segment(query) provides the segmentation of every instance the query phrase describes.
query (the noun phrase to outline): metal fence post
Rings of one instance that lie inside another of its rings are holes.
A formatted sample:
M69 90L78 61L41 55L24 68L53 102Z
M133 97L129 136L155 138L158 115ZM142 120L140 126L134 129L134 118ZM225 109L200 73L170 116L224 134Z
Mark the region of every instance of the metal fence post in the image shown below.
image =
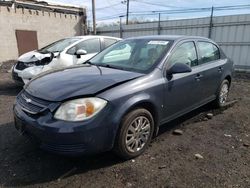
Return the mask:
M211 38L212 33L213 21L213 15L214 9L213 5L211 11L210 22L209 29L208 38Z
M158 35L160 35L161 31L161 25L160 27L161 17L161 13L159 13L158 18Z
M124 16L119 16L120 20L120 38L124 37L123 36L122 25L122 17Z

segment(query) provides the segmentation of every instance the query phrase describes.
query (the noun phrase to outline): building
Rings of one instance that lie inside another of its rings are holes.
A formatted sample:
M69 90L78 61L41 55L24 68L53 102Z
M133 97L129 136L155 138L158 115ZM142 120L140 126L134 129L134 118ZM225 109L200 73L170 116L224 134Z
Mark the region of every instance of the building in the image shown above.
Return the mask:
M54 41L67 37L85 34L86 14L86 7L79 7L65 4L49 3L45 1L31 0L18 0L12 1L8 0L0 1L0 33L1 37L0 50L0 62L16 59L20 55L28 51L40 48Z

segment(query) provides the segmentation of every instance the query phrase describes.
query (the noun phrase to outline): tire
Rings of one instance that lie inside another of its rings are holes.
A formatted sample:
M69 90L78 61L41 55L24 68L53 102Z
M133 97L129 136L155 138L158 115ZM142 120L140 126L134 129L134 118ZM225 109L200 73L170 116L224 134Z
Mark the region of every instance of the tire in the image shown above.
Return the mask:
M123 118L119 131L118 131L114 147L114 152L120 157L126 160L137 157L138 156L142 154L146 149L151 141L154 130L154 122L153 118L151 114L148 110L141 108L134 110L130 112Z
M217 94L216 99L214 102L215 106L218 108L225 107L229 92L229 88L230 86L229 81L225 79L221 84L219 90Z

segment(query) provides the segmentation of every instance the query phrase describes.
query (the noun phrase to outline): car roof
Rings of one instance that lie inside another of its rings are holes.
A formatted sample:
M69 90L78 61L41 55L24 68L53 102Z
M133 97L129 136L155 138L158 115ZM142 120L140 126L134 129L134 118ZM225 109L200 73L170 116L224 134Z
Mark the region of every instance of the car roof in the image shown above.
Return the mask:
M149 36L132 37L127 39L147 39L151 40L149 39L156 40L170 40L175 41L179 40L192 39L197 39L210 41L210 39L204 37L196 36L179 35L178 35L151 35Z

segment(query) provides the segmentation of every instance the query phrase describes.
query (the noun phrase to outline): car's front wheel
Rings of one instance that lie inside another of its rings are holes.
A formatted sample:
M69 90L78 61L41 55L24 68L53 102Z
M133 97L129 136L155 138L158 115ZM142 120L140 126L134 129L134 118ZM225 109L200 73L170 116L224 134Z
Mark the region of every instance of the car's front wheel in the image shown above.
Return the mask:
M154 129L154 122L153 118L151 114L148 110L140 108L132 111L125 116L122 121L120 129L118 132L116 142L114 148L114 150L118 155L124 159L130 159L138 156L143 153L148 146L152 138L153 133Z

